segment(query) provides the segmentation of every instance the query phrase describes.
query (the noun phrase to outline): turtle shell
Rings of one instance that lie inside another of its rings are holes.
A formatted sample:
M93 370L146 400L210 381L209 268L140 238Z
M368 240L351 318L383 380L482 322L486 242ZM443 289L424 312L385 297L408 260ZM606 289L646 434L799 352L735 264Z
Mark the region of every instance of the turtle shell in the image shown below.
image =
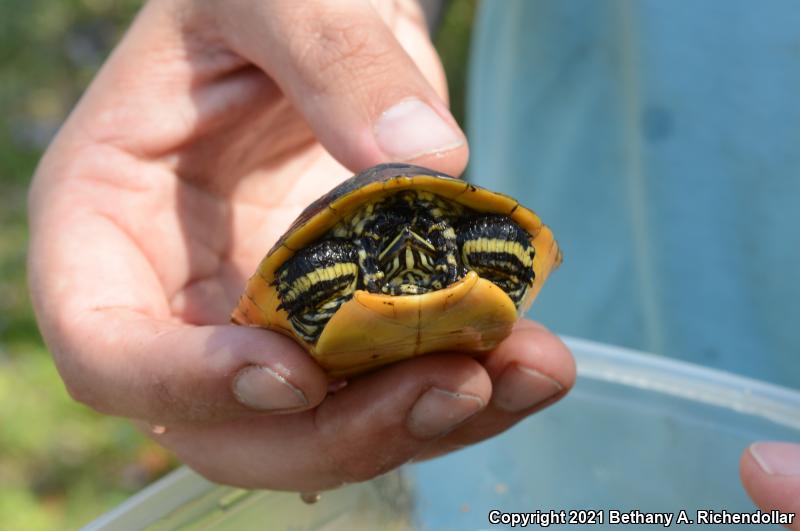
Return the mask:
M233 323L271 329L292 337L309 352L333 379L357 374L386 364L429 352L450 351L477 353L491 350L510 333L514 323L527 310L549 275L561 263L561 253L550 229L541 222L537 215L509 196L479 187L460 179L417 166L402 164L383 164L369 169L348 179L308 206L262 260L256 272L249 280L232 317ZM470 271L461 279L442 289L418 295L387 295L358 290L332 316L315 343L306 342L294 332L285 310L279 309L280 301L274 284L276 272L298 250L316 241L367 202L376 201L400 191L409 190L429 192L464 206L478 213L505 214L528 233L535 252L533 260L534 282L519 306L498 286Z

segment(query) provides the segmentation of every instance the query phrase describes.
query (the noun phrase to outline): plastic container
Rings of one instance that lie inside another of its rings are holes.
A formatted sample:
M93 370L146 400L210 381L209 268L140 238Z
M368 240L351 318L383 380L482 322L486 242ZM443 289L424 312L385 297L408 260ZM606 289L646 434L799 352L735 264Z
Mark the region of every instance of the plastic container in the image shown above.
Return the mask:
M308 505L295 493L244 490L215 485L182 468L144 490L88 526L92 530L150 528L157 529L313 529L317 530L388 529L462 530L511 528L490 523L489 512L603 511L604 524L568 525L569 529L609 527L610 511L668 512L676 516L683 510L693 520L697 510L756 511L738 481L739 454L755 439L800 441L800 392L664 358L575 339L566 339L578 362L578 381L572 393L559 403L486 442L432 461L411 465L370 482L323 493L320 501ZM780 529L769 525L753 525L754 529ZM707 529L729 529L733 526L708 525ZM575 513L577 517L592 518L591 513Z

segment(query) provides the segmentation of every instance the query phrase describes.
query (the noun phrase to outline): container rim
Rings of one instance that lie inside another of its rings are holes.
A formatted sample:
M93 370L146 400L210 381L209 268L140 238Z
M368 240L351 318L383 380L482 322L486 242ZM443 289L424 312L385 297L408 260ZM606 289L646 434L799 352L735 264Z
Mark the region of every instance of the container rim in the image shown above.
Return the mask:
M708 404L759 417L790 428L800 429L800 390L793 389L671 358L568 336L561 336L563 340L573 353L576 359L578 378L586 378L625 385Z

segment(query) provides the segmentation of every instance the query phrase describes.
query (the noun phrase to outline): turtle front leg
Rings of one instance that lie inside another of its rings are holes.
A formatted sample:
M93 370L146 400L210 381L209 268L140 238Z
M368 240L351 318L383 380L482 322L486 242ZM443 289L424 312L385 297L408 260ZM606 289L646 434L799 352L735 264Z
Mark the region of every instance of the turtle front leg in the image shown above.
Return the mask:
M275 283L280 301L278 308L285 310L288 314L289 321L299 336L311 343L315 343L326 324L343 303L350 299L357 288L359 276L359 254L354 245L346 240L334 238L320 242L300 250L277 270Z
M468 270L473 270L481 277L491 281L505 291L518 308L534 280L533 261L536 252L530 241L530 235L516 223L505 215L484 215L471 218L462 223L457 229L458 245L463 265Z

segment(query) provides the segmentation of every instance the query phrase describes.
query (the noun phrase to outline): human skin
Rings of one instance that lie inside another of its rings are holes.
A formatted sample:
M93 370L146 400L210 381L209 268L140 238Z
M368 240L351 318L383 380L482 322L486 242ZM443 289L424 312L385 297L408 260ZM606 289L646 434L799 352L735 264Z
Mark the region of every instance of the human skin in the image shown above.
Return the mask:
M237 486L312 491L371 478L411 460L432 457L490 437L563 396L573 385L576 366L560 339L532 321L522 321L496 350L477 359L458 352L415 358L353 380L331 395L323 371L292 340L272 332L229 325L229 314L256 264L305 205L353 173L379 162L406 160L458 175L467 163L468 143L447 109L443 74L416 5L408 1L226 1L154 0L147 3L54 140L37 169L30 193L31 239L29 273L33 302L42 332L71 396L101 412L130 418L183 461L212 480Z
M497 350L477 360L456 353L413 359L354 381L330 397L323 372L293 342L277 334L227 325L229 312L260 258L306 204L357 170L388 160L410 161L458 175L469 156L466 141L446 109L444 75L413 2L285 2L154 0L148 3L50 146L37 171L30 195L31 240L29 274L34 304L42 333L72 396L101 412L133 418L154 438L208 478L240 486L313 491L375 476L411 459L437 455L492 436L563 396L574 383L574 362L561 341L538 325L525 320ZM740 468L744 486L761 508L800 512L800 446L759 444L744 452Z
M743 453L740 460L740 474L744 488L756 504L764 511L778 509L786 513L795 513L794 523L785 527L795 530L800 530L800 445L786 442L763 441L752 444Z

